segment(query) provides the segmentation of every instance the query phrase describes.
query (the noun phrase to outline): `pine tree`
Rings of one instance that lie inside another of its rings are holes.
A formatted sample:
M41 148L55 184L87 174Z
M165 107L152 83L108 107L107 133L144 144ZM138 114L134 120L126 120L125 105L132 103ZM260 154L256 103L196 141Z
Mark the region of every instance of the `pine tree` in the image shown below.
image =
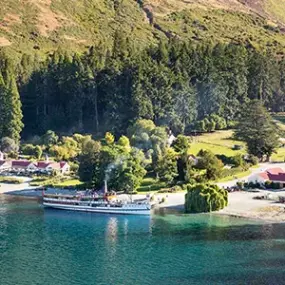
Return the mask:
M268 160L278 146L278 126L274 122L269 114L264 107L262 102L257 100L252 100L252 101L243 106L235 133L235 135L237 138L246 142L249 154L256 156L262 161L265 155Z
M5 123L3 127L3 131L2 136L9 137L13 139L17 142L19 142L21 137L20 134L23 128L22 118L23 118L21 107L22 105L20 100L20 96L17 87L15 77L11 74L9 74L8 79L6 85L6 92L4 92L4 93L6 97L6 102L5 107L7 108L6 113L7 111L4 121Z

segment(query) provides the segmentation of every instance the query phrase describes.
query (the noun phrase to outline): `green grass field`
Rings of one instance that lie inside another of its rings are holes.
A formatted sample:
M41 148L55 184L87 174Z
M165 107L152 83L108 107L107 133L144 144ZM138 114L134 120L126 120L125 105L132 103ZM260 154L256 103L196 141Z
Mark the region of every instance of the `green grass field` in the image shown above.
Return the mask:
M233 180L238 178L242 178L247 176L250 175L251 171L249 170L245 171L242 171L233 175L222 178L216 181L217 182L225 182Z
M230 156L234 156L238 154L242 154L247 152L246 151L245 143L233 139L233 131L231 130L227 130L225 131L219 131L211 133L204 134L199 136L193 137L193 141L190 148L190 153L196 155L202 149L206 150L210 150L214 153L216 154ZM240 150L235 150L232 148L236 145L238 145L244 147Z
M158 181L154 178L149 177L145 177L142 182L140 186L137 190L137 192L139 192L141 194L156 192L161 189L166 187L166 184L163 182Z
M246 146L244 142L238 141L233 139L233 130L226 130L224 131L219 131L198 136L194 137L190 149L189 153L196 155L202 149L206 150L210 150L214 153L218 155L234 156L238 154L246 154ZM271 161L276 162L284 162L285 158L285 147L279 147L276 153L272 154ZM274 116L274 118L280 122L280 126L285 128L285 116ZM233 150L234 145L240 145L244 147L240 150Z
M56 188L69 187L74 187L82 185L84 183L75 178L69 179L68 179L64 177L37 177L33 179L30 184L32 186L51 186Z

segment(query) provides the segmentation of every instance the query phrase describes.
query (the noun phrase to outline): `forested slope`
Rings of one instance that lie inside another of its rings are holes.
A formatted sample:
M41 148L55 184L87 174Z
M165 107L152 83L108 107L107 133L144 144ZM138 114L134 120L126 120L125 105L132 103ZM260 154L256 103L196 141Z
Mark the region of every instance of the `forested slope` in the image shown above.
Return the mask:
M122 134L132 122L139 118L153 119L156 124L169 126L176 133L192 130L210 130L214 128L213 117L218 117L230 124L236 117L242 104L251 99L261 99L272 111L284 111L285 92L284 55L285 39L282 16L272 1L268 2L231 0L223 1L177 1L172 0L142 1L80 0L71 2L66 0L26 0L20 6L17 0L6 0L0 11L1 22L0 27L2 41L0 73L0 137L8 136L18 141L23 122L25 126L21 136L27 137L44 133L48 128L62 133L87 132L100 136L106 131Z

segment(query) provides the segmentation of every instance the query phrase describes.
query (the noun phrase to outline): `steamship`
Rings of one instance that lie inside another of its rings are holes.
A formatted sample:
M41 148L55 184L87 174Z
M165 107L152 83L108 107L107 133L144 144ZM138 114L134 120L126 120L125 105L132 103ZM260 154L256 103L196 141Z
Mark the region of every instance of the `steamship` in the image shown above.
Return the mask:
M135 215L151 215L152 204L148 196L144 199L132 201L120 200L115 194L107 191L107 185L105 181L104 193L100 193L88 191L76 191L75 193L67 194L60 194L56 193L50 194L44 191L43 192L43 206L58 209L76 211L98 213L116 214Z

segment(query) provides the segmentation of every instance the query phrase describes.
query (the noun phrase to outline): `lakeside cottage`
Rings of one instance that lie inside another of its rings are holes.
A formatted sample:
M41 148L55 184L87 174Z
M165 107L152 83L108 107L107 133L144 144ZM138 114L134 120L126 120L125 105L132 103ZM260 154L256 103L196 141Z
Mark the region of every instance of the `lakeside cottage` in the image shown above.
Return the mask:
M61 163L60 161L60 172L64 174L70 172L70 165L66 162L62 161Z
M249 177L248 182L264 184L267 182L281 183L280 184L280 186L283 187L285 186L285 171L281 168L270 168L272 169L267 169L266 171L259 173L253 174L253 175Z
M11 161L0 160L0 171L4 171L10 169L11 169L11 165L12 165Z
M25 170L37 170L37 165L33 162L26 160L12 160L12 169Z
M49 171L57 170L60 171L60 164L56 162L46 161L41 161L37 163L37 166L38 170L42 170Z
M62 162L47 161L31 162L33 161L23 160L0 160L0 171L18 170L21 171L44 171L48 172L57 171L63 174L70 172L70 165L66 162L62 161Z

